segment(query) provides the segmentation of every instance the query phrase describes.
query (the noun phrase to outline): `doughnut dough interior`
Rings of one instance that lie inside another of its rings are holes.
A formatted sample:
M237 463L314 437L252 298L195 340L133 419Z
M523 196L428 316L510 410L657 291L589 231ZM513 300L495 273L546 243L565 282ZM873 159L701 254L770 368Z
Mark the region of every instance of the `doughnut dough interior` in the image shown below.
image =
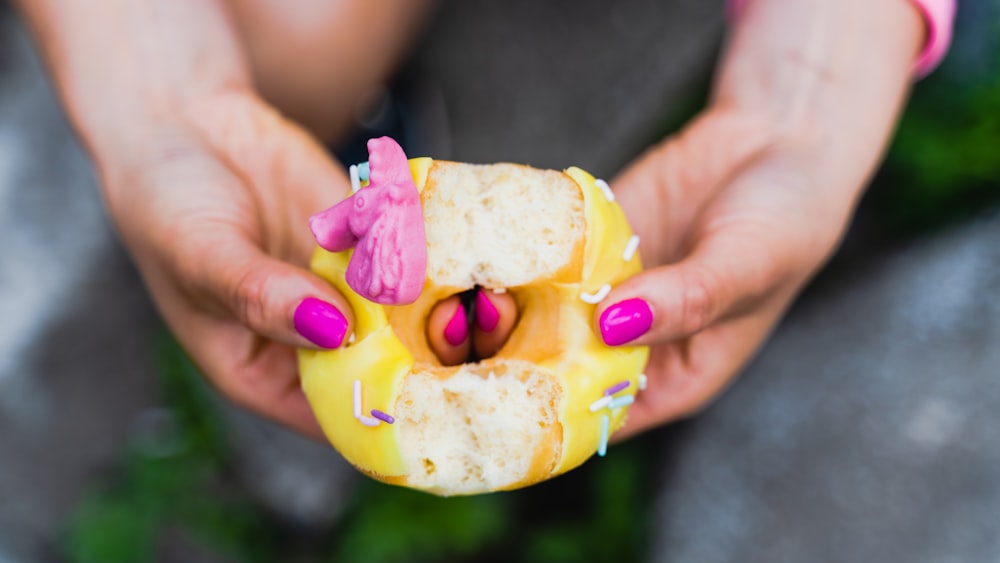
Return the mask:
M590 406L607 388L628 380L629 386L615 396L634 395L648 354L645 347L606 347L591 328L595 305L580 295L595 295L641 269L637 255L625 257L631 233L621 211L583 170L552 171L511 164L476 165L423 159L409 161L424 212L428 254L427 280L420 298L410 306L381 306L360 298L349 289L343 277L351 252L333 253L317 250L311 267L348 297L356 316L354 341L335 351L299 351L303 387L330 442L358 469L378 479L443 495L471 494L524 487L574 468L595 453L602 438L602 423L612 431L624 423L627 406L593 411ZM424 329L431 309L441 299L475 287L508 291L518 305L519 319L507 343L496 356L473 364L443 367L429 347ZM366 418L372 408L391 415L394 423L362 424L357 409ZM353 389L360 387L360 407Z

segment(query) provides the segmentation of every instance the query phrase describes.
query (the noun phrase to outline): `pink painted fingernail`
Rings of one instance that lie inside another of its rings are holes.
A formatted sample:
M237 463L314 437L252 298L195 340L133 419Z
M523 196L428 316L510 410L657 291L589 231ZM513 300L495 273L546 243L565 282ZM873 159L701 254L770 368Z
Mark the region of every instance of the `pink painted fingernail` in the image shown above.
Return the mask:
M444 330L444 335L447 342L453 346L459 346L467 339L468 333L468 327L464 305L460 303L451 319Z
M615 346L627 343L645 334L651 327L653 318L652 311L648 304L643 299L633 298L616 303L607 308L600 317L599 325L602 336L607 345Z
M316 298L309 297L305 299L296 307L293 317L293 322L296 330L304 337L316 345L324 348L333 349L341 346L347 333L348 325L347 319L335 306Z
M475 309L476 323L478 328L485 332L492 332L498 324L500 315L497 309L489 299L483 290L479 289L476 296Z

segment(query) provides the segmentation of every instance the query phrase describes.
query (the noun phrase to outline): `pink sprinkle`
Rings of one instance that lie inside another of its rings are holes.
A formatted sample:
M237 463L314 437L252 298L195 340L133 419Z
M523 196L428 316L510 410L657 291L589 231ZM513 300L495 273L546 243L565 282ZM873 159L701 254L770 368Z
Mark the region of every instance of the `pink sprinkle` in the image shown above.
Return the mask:
M389 424L393 424L395 421L394 417L382 411L375 409L371 409L371 415L375 418L381 420Z
M630 384L630 380L624 380L604 390L603 395L608 396L614 395L614 394L627 388Z

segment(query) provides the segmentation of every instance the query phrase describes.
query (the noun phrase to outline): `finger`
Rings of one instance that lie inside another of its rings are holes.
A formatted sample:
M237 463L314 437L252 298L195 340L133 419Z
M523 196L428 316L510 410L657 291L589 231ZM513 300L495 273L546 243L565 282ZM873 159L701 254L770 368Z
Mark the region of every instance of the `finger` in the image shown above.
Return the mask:
M350 195L350 182L342 168L332 160L327 151L303 131L295 129L290 137L290 142L283 144L285 166L280 167L280 190L276 191L283 197L290 198L293 203L289 211L291 216L287 218L294 236L292 257L304 263L311 255L317 244L310 222L310 218L340 202ZM337 218L342 231L347 230L347 218L343 216ZM355 241L340 241L340 246L345 248ZM341 211L350 212L345 204ZM348 231L345 238L354 238Z
M615 434L613 441L619 441L650 429L696 415L710 405L735 378L760 346L784 310L791 296L785 293L777 295L757 314L745 316L712 328L683 343L653 348L647 368L648 383L645 389L638 394L635 402L629 411L626 425Z
M244 113L236 112L244 119L231 119L225 122L226 133L221 135L220 152L232 156L234 165L254 190L270 237L266 242L269 253L303 264L307 262L316 245L309 228L309 218L341 201L350 194L350 182L342 167L330 156L329 151L298 125L285 119L264 102L251 100Z
M616 197L636 233L664 233L663 236L650 237L640 250L647 256L661 256L673 254L699 211L733 175L737 174L751 161L772 145L775 133L771 123L759 117L736 111L714 110L700 114L678 134L654 146L628 166L612 183Z
M476 357L482 359L488 358L497 354L507 341L517 321L518 313L515 301L508 293L495 293L481 288L477 290L474 308L475 315L475 325L472 332L472 344Z
M196 271L188 276L202 295L256 334L293 346L330 349L340 347L349 336L353 322L351 310L346 300L324 280L308 271L269 256L237 235L221 235L212 241L206 241L195 266Z
M178 337L216 389L235 403L313 438L322 439L323 434L302 390L295 349L257 336L231 321L214 320L194 311L186 320L180 319L186 330L177 332Z
M426 329L429 346L444 366L459 365L467 360L470 350L470 342L468 326L467 311L459 296L455 295L439 302L432 310L429 316Z
M607 345L664 343L696 334L721 319L745 309L781 286L787 277L787 257L780 255L780 245L767 243L771 238L762 233L736 227L709 235L681 262L648 270L627 280L613 290L598 309L595 316L596 330Z

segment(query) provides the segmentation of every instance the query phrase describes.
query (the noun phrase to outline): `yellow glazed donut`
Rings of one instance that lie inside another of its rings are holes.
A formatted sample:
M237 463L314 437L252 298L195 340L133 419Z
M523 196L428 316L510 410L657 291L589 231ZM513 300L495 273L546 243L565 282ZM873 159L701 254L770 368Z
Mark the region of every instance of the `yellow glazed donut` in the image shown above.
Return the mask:
M354 332L341 349L298 352L303 388L329 441L354 467L376 479L441 495L461 495L519 488L550 478L577 467L595 453L604 454L609 435L624 423L628 407L645 382L646 347L607 347L591 327L595 308L611 287L641 270L635 237L606 183L575 167L561 172L510 164L476 165L419 158L409 160L410 172L420 196L427 242L426 281L417 301L405 306L382 306L359 296L344 281L351 252L316 251L310 267L347 297L355 317ZM508 292L516 302L520 317L505 345L494 357L447 368L430 352L425 329L431 308L442 299L476 287Z

